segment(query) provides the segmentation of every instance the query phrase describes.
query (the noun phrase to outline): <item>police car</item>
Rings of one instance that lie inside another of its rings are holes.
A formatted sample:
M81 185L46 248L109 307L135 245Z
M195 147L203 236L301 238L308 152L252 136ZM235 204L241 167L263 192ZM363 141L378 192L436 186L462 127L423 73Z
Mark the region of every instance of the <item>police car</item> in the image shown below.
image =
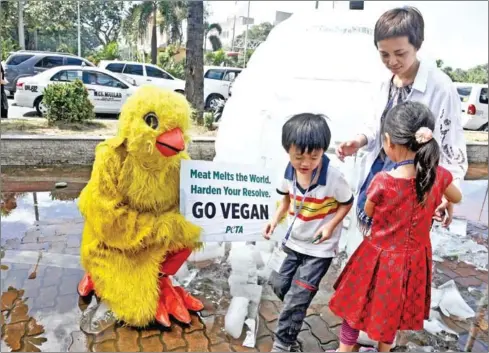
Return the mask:
M128 97L133 94L138 87L129 79L120 74L113 73L109 71L94 67L82 66L60 66L45 71L35 76L21 78L17 81L14 99L17 105L23 107L35 108L40 116L46 113L47 109L42 100L44 90L48 85L74 81L78 78L83 82L89 93L89 98L93 105L95 113L118 114L122 106Z

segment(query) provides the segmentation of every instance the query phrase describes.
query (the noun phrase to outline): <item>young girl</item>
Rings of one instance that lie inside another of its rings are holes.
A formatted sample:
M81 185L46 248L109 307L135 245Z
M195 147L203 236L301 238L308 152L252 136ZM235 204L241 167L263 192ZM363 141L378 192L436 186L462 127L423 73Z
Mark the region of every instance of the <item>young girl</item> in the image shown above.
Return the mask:
M368 216L373 218L371 232L354 253L334 286L336 291L329 304L332 312L343 319L340 336L339 352L351 352L357 341L359 330L365 331L371 339L379 342L379 352L389 352L397 330L421 330L425 319L429 318L430 304L432 258L430 235L432 216L444 196L451 203L459 203L462 197L458 188L452 184L452 174L439 165L440 148L433 136L435 121L429 109L421 103L408 101L400 104L390 110L381 129L385 153L397 166L390 172L380 172L374 178L368 190L365 211Z

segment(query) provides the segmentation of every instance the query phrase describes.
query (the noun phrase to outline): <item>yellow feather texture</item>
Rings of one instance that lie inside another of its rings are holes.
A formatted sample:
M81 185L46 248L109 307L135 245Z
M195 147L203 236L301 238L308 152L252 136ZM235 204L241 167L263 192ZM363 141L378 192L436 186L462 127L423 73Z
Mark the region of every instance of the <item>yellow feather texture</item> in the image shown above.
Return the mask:
M79 208L85 219L81 250L82 265L93 279L97 294L103 298L119 319L133 326L145 326L154 320L159 296L158 278L160 265L168 253L187 248L195 249L201 246L199 242L201 229L187 221L179 212L179 194L180 160L190 158L185 151L171 157L164 157L155 146L157 136L174 128L181 128L188 143L187 131L190 125L191 110L183 95L151 86L142 86L124 105L121 112L118 135L97 145L91 178L80 195ZM149 113L153 113L158 117L159 125L156 129L150 128L143 119Z

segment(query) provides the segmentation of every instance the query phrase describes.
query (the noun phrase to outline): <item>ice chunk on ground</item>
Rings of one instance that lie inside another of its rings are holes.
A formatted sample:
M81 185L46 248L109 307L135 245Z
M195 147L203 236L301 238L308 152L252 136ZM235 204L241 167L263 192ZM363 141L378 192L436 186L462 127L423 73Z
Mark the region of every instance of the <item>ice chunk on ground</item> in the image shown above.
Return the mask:
M423 326L425 330L431 334L441 337L446 341L454 341L458 338L458 334L443 323L443 320L439 312L433 310L430 312L430 316L429 320L425 320Z
M248 312L249 299L242 297L234 297L232 299L225 317L225 329L227 333L236 339L240 337L242 332L244 322Z
M80 327L82 331L88 334L97 334L103 331L117 322L117 319L106 303L102 299L99 303L94 295L89 305L85 311L83 311L82 316L80 322Z
M201 262L218 258L223 257L225 253L224 244L218 243L205 243L204 248L198 251L194 251L189 257L189 261L194 262Z
M198 270L197 269L189 270L188 267L187 263L185 262L174 276L174 277L182 286L187 287L190 283L196 276L198 272Z
M242 346L252 348L254 348L256 344L256 340L257 322L253 319L248 319L244 322L248 328L246 334L246 336L243 342Z
M455 257L459 260L473 265L480 269L488 270L488 249L484 246L477 243L469 237L467 235L467 222L464 220L454 220L449 229L445 229L440 226L435 224L431 233L431 239L433 251L433 256L437 258Z
M408 342L406 346L408 352L435 352L435 348L431 346L420 346L412 342Z
M253 246L249 244L235 242L237 243L232 243L232 247L229 256L229 261L231 265L232 270L229 279L229 283L241 283L245 284L248 283L257 284L257 270L253 255Z
M437 306L445 316L450 317L454 317L460 319L465 320L469 318L473 318L475 314L474 310L467 304L459 292L454 280L451 280L438 287L438 291L435 291L436 295L436 302L432 303L432 309L437 307L433 305L437 303Z

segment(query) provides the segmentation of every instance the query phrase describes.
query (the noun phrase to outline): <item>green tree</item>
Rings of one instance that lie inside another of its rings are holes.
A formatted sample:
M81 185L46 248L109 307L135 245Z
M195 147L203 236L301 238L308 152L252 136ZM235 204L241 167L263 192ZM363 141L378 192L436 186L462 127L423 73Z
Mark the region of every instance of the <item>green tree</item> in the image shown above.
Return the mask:
M26 45L26 49L51 50L60 50L77 53L77 0L64 0L62 1L24 1L24 17ZM106 2L96 1L80 1L81 25L82 56L95 48L117 39L123 12L123 0L107 0ZM18 43L18 1L0 1L0 36L2 41Z
M187 1L152 0L132 5L127 12L123 24L123 33L127 38L130 43L142 38L146 35L149 28L151 27L151 60L153 64L157 64L158 47L157 38L158 28L160 33L168 32L170 40L168 44L180 44L182 37L182 22L187 17L188 5Z
M261 42L265 41L274 26L270 23L269 22L265 22L257 25L253 25L248 31L248 40L260 41ZM245 32L244 32L236 37L236 41L244 41L245 36Z
M222 47L222 43L220 39L220 35L222 34L222 27L217 23L204 23L205 32L204 35L204 52L206 51L207 45L207 38L211 43L213 52L214 51L215 52L221 49Z
M459 68L454 69L449 66L444 66L443 60L437 59L436 61L437 67L441 69L455 82L464 82L475 83L488 84L488 64L478 65L468 70L464 70Z
M121 30L124 13L124 2L119 0L113 0L109 1L102 1L80 2L80 20L83 25L84 26L91 29L99 41L100 45L105 46L112 42L117 41Z
M470 82L483 84L487 84L488 82L488 65L487 63L483 65L479 65L468 70L466 74L467 81Z

